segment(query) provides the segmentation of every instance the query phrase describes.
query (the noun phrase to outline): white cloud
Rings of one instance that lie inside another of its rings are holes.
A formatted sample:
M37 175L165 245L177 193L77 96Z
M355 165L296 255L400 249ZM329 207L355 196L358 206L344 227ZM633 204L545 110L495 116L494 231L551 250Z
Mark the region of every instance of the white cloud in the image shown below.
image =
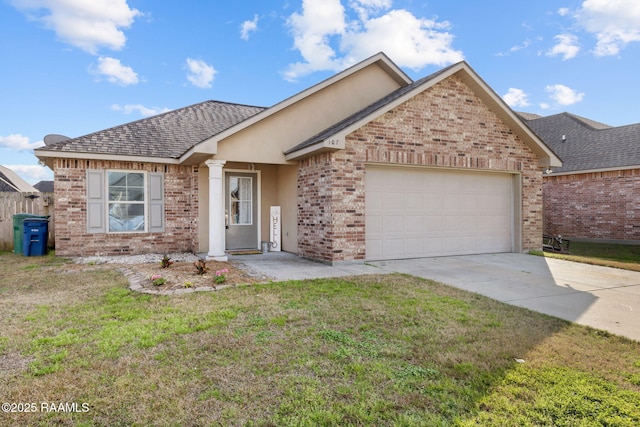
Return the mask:
M453 35L448 32L450 25L447 21L440 22L434 19L419 18L404 9L389 10L392 4L391 0L353 0L348 3L351 13L356 17L351 17L340 0L303 0L302 13L293 13L287 21L294 39L294 46L301 54L303 61L289 65L284 74L286 79L293 81L300 77L316 71L338 71L379 51L384 51L400 66L406 66L417 70L428 65L446 65L463 59L463 53L452 48Z
M241 26L241 39L246 40L250 39L249 38L249 34L257 30L258 18L259 20L258 15L254 15L254 19L250 21L251 20L244 21Z
M30 184L32 185L40 181L47 180L53 180L53 172L48 168L44 166L36 165L2 165L10 169Z
M123 112L125 114L130 114L133 112L137 111L141 116L146 117L152 116L170 111L172 111L168 108L152 107L146 107L140 104L130 104L124 105L114 104L111 106L111 110Z
M392 0L353 0L349 2L349 6L357 12L360 19L363 20L368 20L371 13L378 13L378 12L390 9L392 5Z
M105 76L110 83L116 84L122 86L126 86L139 83L139 79L137 73L130 67L123 65L118 59L107 57L98 57L98 66L91 66L90 71L94 74L100 76Z
M523 90L515 88L509 88L508 92L502 96L503 100L512 108L519 107L526 107L531 105L528 100L528 96Z
M562 34L554 37L554 39L558 40L558 44L553 47L552 49L547 52L547 56L553 56L562 55L564 61L565 60L570 59L576 56L580 49L577 36L570 34Z
M41 141L33 142L29 142L29 138L20 134L13 134L6 136L0 136L0 147L6 148L10 150L19 151L26 151L43 146L45 144Z
M201 88L208 88L212 87L213 80L217 72L214 67L201 60L198 60L187 58L186 62L187 62L188 73L187 78L194 86Z
M291 64L285 74L286 80L294 80L299 77L318 70L327 70L336 71L343 68L343 64L335 58L335 53L329 42L329 37L343 34L346 29L346 17L344 8L339 0L303 0L303 10L302 14L295 13L290 16L288 23L292 30L294 41L294 46L300 53L305 61Z
M640 2L636 0L585 0L576 14L576 18L583 28L596 36L597 42L594 50L595 56L602 56L617 55L628 43L640 41Z
M520 45L516 45L512 47L506 52L500 52L496 55L499 56L507 56L511 53L517 52L517 51L528 48L531 44L531 40L527 39Z
M100 47L116 50L122 49L126 42L126 38L122 30L130 27L137 16L141 15L140 11L130 8L126 0L92 0L88 1L76 0L11 0L12 4L18 9L24 12L30 19L41 22L48 28L54 31L60 40L95 55Z
M570 9L568 8L562 8L558 9L558 14L561 16L566 16L570 13Z
M546 86L546 92L549 93L550 98L557 104L561 106L567 106L572 105L579 102L583 99L585 95L584 93L580 93L564 85L560 84Z
M364 24L364 30L349 32L343 37L343 45L352 57L361 58L369 56L379 51L385 51L398 65L409 67L417 70L431 64L442 66L463 60L463 56L461 52L452 49L453 35L446 31L450 26L448 22L440 22L416 17L406 10L393 10L378 18L368 20Z

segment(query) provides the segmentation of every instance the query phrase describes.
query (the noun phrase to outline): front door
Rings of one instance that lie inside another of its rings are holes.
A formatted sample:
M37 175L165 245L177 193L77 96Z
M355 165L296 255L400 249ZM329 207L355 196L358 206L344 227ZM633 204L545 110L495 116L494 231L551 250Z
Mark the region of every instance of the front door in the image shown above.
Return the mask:
M249 249L258 249L258 209L257 196L258 182L257 173L225 172L225 208L226 230L226 250Z

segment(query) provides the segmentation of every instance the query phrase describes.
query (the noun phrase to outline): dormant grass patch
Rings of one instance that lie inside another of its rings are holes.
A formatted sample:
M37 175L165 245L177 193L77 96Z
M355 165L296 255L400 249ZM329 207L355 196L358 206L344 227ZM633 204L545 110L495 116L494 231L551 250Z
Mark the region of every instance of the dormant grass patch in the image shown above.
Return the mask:
M130 291L123 275L109 266L89 266L79 269L56 257L26 257L0 253L0 396L17 410L0 413L0 425L428 425L495 426L514 425L640 425L640 343L508 305L430 281L402 275L369 276L237 286L217 291L169 296L146 295ZM36 403L37 412L19 412L18 404Z

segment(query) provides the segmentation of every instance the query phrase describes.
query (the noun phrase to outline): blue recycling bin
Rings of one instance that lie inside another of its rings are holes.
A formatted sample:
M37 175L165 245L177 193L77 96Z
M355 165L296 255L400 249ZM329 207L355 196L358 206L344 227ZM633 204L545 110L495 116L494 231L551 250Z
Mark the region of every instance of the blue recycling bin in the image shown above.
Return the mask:
M44 218L25 218L23 221L23 256L42 256L47 254L48 232L48 219Z
M14 245L14 254L23 254L23 250L24 230L23 222L25 219L32 218L48 219L50 216L44 216L22 213L13 215Z

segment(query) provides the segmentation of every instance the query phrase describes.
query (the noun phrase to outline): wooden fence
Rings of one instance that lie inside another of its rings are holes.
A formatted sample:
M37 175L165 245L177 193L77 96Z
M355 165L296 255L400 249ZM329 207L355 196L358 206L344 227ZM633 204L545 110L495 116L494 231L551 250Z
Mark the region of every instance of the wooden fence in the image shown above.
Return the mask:
M29 214L42 216L46 216L50 215L48 227L48 246L53 248L55 235L53 218L54 210L54 197L53 193L44 193L40 192L32 193L6 192L0 192L0 251L13 251L14 245L14 236L13 215L18 214Z

